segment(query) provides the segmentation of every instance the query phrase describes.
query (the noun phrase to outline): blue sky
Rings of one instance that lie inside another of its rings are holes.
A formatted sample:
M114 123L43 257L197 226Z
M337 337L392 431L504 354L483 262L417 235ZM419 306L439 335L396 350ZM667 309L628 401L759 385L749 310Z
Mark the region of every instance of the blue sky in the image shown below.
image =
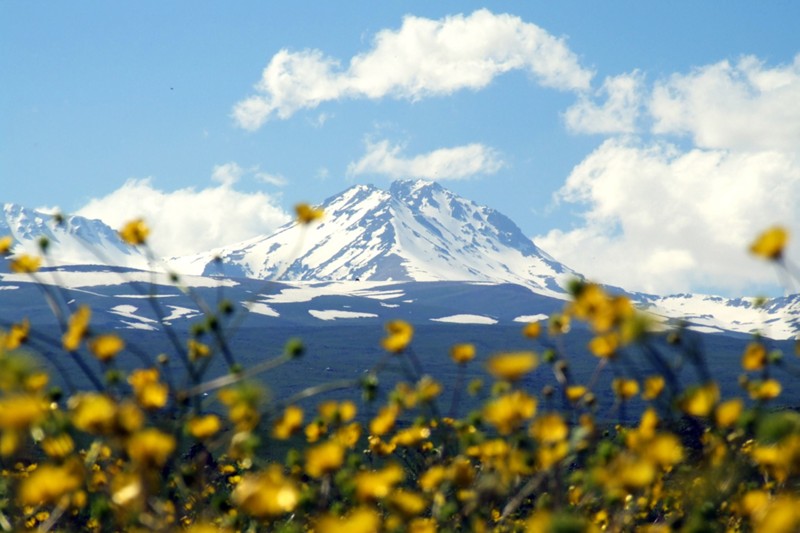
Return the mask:
M114 226L138 213L155 227L154 243L173 254L199 251L268 232L285 220L296 201L319 202L357 182L386 186L396 177L428 177L459 194L507 214L546 251L573 268L601 281L653 292L703 291L730 295L781 292L774 272L745 255L746 245L760 229L776 222L797 228L800 191L800 4L793 2L556 2L327 2L8 2L0 3L0 71L6 73L0 96L0 177L3 201L102 218Z

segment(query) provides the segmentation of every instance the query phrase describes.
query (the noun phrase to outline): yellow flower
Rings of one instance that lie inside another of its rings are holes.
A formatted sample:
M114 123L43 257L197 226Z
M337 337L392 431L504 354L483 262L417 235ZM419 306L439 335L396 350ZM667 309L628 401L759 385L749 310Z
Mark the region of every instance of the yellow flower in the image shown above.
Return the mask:
M435 492L443 482L447 480L448 475L448 471L445 466L436 464L432 466L419 477L418 483L421 489L426 492Z
M158 369L155 368L134 370L129 376L128 381L132 388L137 401L142 408L147 409L157 409L166 405L168 398L168 387L164 384L158 381L159 377Z
M62 341L64 349L70 352L77 350L82 340L86 334L91 316L91 309L87 306L82 304L78 309L69 319L67 330L62 337Z
M391 463L381 470L360 472L355 476L356 496L360 501L365 502L380 500L389 495L394 489L395 485L404 480L404 472L402 468L395 463Z
M424 497L416 493L406 490L400 489L392 492L388 500L390 508L397 512L407 519L418 516L424 512L428 506L427 502Z
M451 348L451 352L450 354L453 361L459 364L464 364L474 359L476 351L474 344L456 344Z
M750 252L759 257L769 260L778 260L782 258L783 252L789 237L788 231L784 228L779 226L774 226L761 233L750 246Z
M333 423L348 422L352 420L357 413L357 406L353 402L348 400L340 402L332 400L321 403L318 407L318 411L321 419L328 423Z
M483 410L483 417L485 421L497 428L498 432L503 435L507 435L514 431L523 421L532 418L536 411L536 399L521 391L515 391L499 397L486 403Z
M516 381L526 374L534 370L538 364L538 359L535 352L525 351L519 352L511 352L494 355L487 361L487 368L490 374L499 379L510 381Z
M26 393L5 396L0 399L0 429L15 430L24 430L36 424L44 418L47 410L47 404L42 398L37 395Z
M400 320L394 320L387 323L385 328L388 334L382 341L382 346L386 351L394 353L401 353L410 343L413 337L413 327L407 322Z
M304 414L302 408L292 405L286 407L281 418L275 422L272 432L273 437L281 440L285 440L297 433L302 426L303 418Z
M530 428L530 435L543 444L553 444L563 441L568 437L569 429L563 418L557 413L547 413L535 419Z
M684 455L683 448L679 439L675 435L668 433L662 433L657 435L644 447L643 451L646 458L662 467L668 467L676 465L683 460Z
M420 426L413 426L408 428L398 431L392 439L390 443L397 445L407 447L415 446L419 444L429 437L430 437L431 432L428 427Z
M345 449L340 443L331 440L307 449L305 454L306 462L305 469L307 474L314 478L319 478L326 474L334 471L341 467L344 461Z
M245 475L237 485L232 496L234 503L246 513L259 518L278 516L294 511L300 499L300 492L298 486L292 479L285 476L280 466L273 464L261 473Z
M57 459L63 459L73 452L74 448L74 441L68 433L60 433L62 434L47 437L42 440L41 445L42 449L49 457Z
M763 344L756 342L750 342L747 346L743 355L741 363L744 370L749 371L754 371L763 369L767 359L767 353L766 348Z
M705 417L710 414L719 399L719 388L713 381L702 386L692 388L687 391L679 401L679 407L687 414L699 417Z
M141 218L138 218L126 223L119 232L119 234L123 241L132 246L145 244L150 231L149 227L146 224Z
M379 436L386 434L394 427L399 410L399 408L395 405L389 405L381 408L378 414L370 423L370 432L372 435Z
M4 235L0 240L0 255L6 255L10 253L11 248L13 244L13 239L11 235Z
M525 337L532 338L538 338L541 333L541 322L530 322L523 328L522 332Z
M187 429L192 436L200 440L206 439L216 434L221 428L221 422L218 416L214 414L209 414L204 416L196 416L190 419L187 423Z
M0 353L2 353L3 348L10 351L15 350L20 347L23 343L27 341L30 329L30 322L26 317L22 322L13 324L12 325L8 333L4 336L0 333Z
M119 336L112 334L107 334L103 335L100 335L89 341L89 350L101 361L106 362L112 359L121 351L125 348L125 342Z
M421 378L417 384L415 392L418 399L422 402L430 402L441 393L442 389L441 384L434 380L431 376L426 375Z
M204 358L210 356L211 350L209 346L203 343L199 342L194 339L189 339L188 344L188 356L191 361L196 361L197 359Z
M770 400L779 396L782 391L782 386L776 379L767 379L766 380L755 382L750 385L748 391L751 399L758 400Z
M377 512L373 509L365 507L359 507L352 511L347 515L343 517L338 517L331 515L325 515L320 518L315 525L314 530L317 533L337 533L341 532L354 533L376 533L381 530L381 519Z
M665 380L663 376L659 375L653 375L645 378L644 385L644 390L642 394L643 399L648 400L652 400L661 395L665 385Z
M353 423L340 427L332 436L332 438L347 448L353 448L357 443L361 435L361 426L359 422L353 422Z
M565 393L568 400L573 403L578 402L588 391L587 387L580 385L571 385L566 388Z
M392 443L388 443L382 440L377 436L370 436L368 439L370 452L380 457L387 456L394 452L397 446L396 444Z
M715 417L717 425L721 427L729 427L737 422L743 410L743 400L740 398L736 398L722 403L717 407Z
M78 489L83 481L83 471L80 459L72 458L61 466L51 465L42 465L23 480L17 494L18 499L20 504L34 506L55 504L65 495Z
M324 211L320 208L315 208L305 203L300 203L295 205L295 210L298 222L302 224L310 224L320 219L324 216Z
M147 428L131 436L128 441L126 449L132 461L141 465L151 465L161 467L166 463L170 455L174 452L176 445L175 438L171 435L162 432L154 428Z
M15 259L11 261L9 266L11 271L15 273L34 273L40 269L42 258L32 256L25 254L21 254Z
M604 358L610 358L614 356L620 344L619 339L619 335L615 332L611 332L600 335L598 335L591 339L588 346L591 353L597 357Z
M637 381L633 379L621 378L615 378L612 382L612 388L615 394L622 400L627 400L633 397L639 393L639 385Z
M104 394L96 393L83 393L73 396L69 401L69 405L72 412L72 423L78 429L90 433L99 434L108 433L113 430L117 413L117 405L113 400Z

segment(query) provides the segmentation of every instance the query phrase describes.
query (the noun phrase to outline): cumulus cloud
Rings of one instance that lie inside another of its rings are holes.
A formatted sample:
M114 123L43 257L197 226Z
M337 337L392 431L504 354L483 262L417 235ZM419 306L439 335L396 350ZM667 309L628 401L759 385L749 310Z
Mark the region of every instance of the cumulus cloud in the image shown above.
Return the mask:
M235 190L231 185L242 175L242 169L233 163L215 167L213 177L220 185L201 189L187 188L171 191L164 191L154 187L150 178L128 180L122 187L104 197L93 199L76 213L83 216L102 220L113 228L119 228L129 220L139 217L144 218L152 230L150 243L156 255L169 256L186 255L205 251L271 232L291 218L278 206L273 197L261 192L246 193Z
M719 148L739 150L782 150L797 151L800 143L800 53L790 65L769 67L753 56L744 57L735 64L726 61L698 68L687 74L676 74L664 81L657 83L653 90L649 110L654 120L653 131L658 134L689 135L698 146L706 148Z
M406 15L399 30L383 29L376 34L370 50L352 57L345 69L340 61L317 50L290 51L283 49L273 56L255 87L255 94L237 103L232 112L237 125L254 131L274 116L285 120L299 110L315 108L323 102L345 98L381 99L387 96L412 100L451 93L465 89L479 90L485 87L497 76L513 70L526 70L543 86L564 90L582 91L589 88L593 73L580 66L578 59L562 38L555 37L540 27L509 14L494 14L484 8L469 15L455 15L436 20Z
M425 178L435 180L454 180L495 173L505 165L497 151L478 143L455 147L439 149L412 157L405 157L402 153L403 149L402 145L392 145L386 139L378 142L368 142L365 155L359 160L348 165L347 172L348 176L368 174L377 174L395 178L405 177L410 178Z
M560 200L584 206L582 225L570 230L555 230L534 239L548 252L589 277L628 288L658 293L685 291L689 288L704 287L724 293L774 283L774 272L747 256L747 246L760 230L777 223L800 228L800 215L796 208L800 193L800 160L797 155L775 150L738 151L697 148L685 151L665 142L644 143L630 139L608 139L575 168L558 194Z
M606 97L602 105L593 100L585 93L580 95L578 101L565 111L564 118L568 129L576 133L583 133L596 134L633 133L636 129L636 124L642 103L643 79L642 75L637 72L610 77L604 80L603 86L596 92L595 97Z

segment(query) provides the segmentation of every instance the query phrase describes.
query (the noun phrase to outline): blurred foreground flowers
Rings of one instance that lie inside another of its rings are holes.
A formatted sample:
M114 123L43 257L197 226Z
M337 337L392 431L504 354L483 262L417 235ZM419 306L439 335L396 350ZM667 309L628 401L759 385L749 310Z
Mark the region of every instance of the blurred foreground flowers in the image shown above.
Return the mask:
M728 531L793 532L800 528L800 413L770 406L782 391L782 371L794 370L757 336L741 352L741 396L724 397L687 330L666 327L599 285L580 280L570 285L571 300L548 320L525 325L518 336L521 349L486 353L454 338L449 353L438 354L457 376L454 390L424 371L425 362L414 352L414 325L400 320L389 322L380 344L385 354L363 378L312 386L287 399L268 396L269 370L299 357L304 351L300 341L289 341L281 354L250 369L242 368L226 343L228 332L212 305L188 342L174 341L172 354L141 354L114 333L94 331L90 308L78 305L60 317L62 335L49 341L59 357L72 361L95 389L60 391L41 368L31 339L41 335L23 318L0 332L0 530L173 531L553 531ZM781 259L787 234L773 228L757 239L750 251L771 260ZM147 246L148 227L140 219L125 226L120 234L130 245ZM590 379L577 380L571 371L571 362L581 356L597 366ZM563 338L583 328L589 339L581 353L567 352ZM323 213L301 203L297 210L299 224L311 224ZM38 258L21 256L12 270L35 273ZM207 375L209 360L222 359L229 373L215 378ZM400 370L402 378L389 388L380 381L389 367ZM181 363L184 376L165 365L172 357ZM693 367L695 379L680 372L679 360ZM612 398L614 411L601 410L599 398ZM328 399L325 393L344 389L348 398ZM232 306L219 305L220 314L232 313ZM0 238L4 254L11 244ZM551 377L543 387L537 376Z

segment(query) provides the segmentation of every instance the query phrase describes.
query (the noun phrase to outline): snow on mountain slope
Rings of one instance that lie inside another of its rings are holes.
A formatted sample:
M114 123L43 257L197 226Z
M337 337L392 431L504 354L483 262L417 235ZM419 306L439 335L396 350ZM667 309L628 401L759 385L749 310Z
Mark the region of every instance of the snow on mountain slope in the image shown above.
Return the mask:
M49 242L47 264L52 265L87 264L104 264L137 268L148 268L148 261L142 253L122 241L114 230L102 222L78 216L67 216L58 224L52 215L7 202L0 213L0 236L11 235L15 241L14 252L40 255L39 240L44 236Z
M435 183L422 180L395 181L388 192L370 185L355 186L323 202L325 217L321 223L309 228L292 223L279 228L273 235L261 237L199 255L171 260L170 266L181 273L210 275L217 274L265 279L310 280L366 280L425 281L446 280L508 282L524 285L539 293L564 297L558 280L575 274L537 248L510 219L496 211L459 197Z

